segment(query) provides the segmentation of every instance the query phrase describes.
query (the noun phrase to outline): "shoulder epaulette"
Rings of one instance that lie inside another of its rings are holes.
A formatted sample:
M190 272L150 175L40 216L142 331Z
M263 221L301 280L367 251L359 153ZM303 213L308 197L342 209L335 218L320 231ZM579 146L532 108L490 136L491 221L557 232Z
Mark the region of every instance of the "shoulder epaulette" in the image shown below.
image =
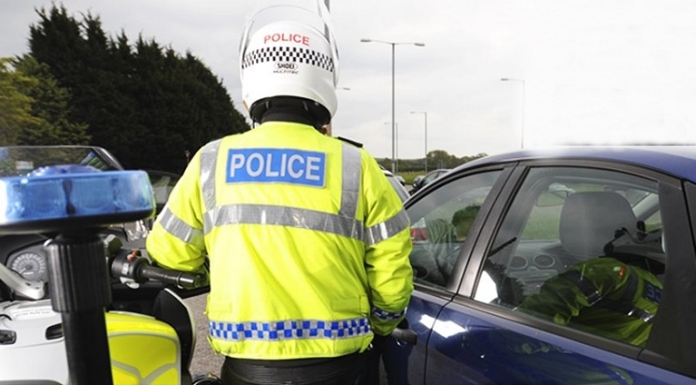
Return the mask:
M345 142L355 146L359 148L363 148L363 144L343 137L340 137L340 136L336 138L338 139Z

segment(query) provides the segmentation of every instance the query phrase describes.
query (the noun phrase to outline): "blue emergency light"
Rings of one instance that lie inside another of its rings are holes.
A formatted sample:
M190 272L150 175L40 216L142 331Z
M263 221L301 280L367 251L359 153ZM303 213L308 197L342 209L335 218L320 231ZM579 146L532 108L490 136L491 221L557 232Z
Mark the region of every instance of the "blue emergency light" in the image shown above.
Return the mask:
M143 171L102 171L89 166L73 165L59 165L46 167L35 170L26 176L8 177L0 178L0 232L10 232L14 233L58 231L67 228L101 227L112 224L135 221L153 216L155 211L155 197L148 175Z

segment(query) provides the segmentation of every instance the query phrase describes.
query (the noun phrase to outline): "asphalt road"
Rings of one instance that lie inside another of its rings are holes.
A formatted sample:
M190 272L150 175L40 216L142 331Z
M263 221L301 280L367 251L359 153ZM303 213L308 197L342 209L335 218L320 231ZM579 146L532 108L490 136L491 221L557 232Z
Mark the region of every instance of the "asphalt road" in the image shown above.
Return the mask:
M204 313L206 302L207 294L198 296L186 299L185 302L190 308L195 320L196 328L196 345L190 371L193 375L199 374L212 373L219 376L221 366L225 357L214 354L207 340L208 328L207 319Z

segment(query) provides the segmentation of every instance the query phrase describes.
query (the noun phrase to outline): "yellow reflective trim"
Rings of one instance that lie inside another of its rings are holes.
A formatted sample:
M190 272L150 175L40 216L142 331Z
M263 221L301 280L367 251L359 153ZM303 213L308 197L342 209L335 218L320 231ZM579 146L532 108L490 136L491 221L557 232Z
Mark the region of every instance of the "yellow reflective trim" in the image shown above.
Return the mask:
M180 384L181 353L178 336L172 326L153 317L135 313L121 312L108 312L105 317L108 335L109 347L114 384L161 385L171 385Z

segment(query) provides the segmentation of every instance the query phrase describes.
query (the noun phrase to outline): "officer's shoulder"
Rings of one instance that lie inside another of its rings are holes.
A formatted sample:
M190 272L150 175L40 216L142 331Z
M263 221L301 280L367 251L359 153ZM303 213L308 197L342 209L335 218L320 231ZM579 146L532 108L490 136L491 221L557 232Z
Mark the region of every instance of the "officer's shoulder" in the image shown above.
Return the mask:
M363 148L363 144L356 141L339 136L335 138L343 142L345 142L359 148Z

